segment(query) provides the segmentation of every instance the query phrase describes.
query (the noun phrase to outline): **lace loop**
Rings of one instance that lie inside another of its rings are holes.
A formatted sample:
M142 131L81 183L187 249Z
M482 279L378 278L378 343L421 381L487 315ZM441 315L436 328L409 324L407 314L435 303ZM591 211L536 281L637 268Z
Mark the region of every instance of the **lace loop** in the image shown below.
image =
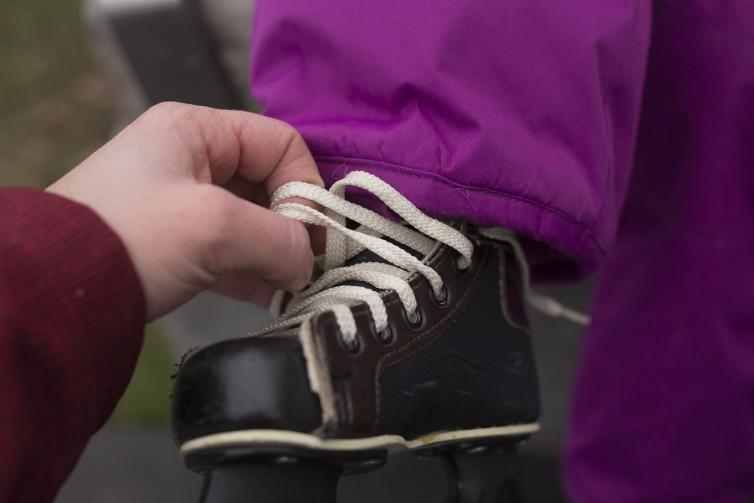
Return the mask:
M320 312L333 311L342 338L346 347L353 348L357 338L357 328L350 306L364 302L369 310L377 333L392 336L381 291L395 291L402 306L415 326L423 321L417 301L408 280L414 274L420 274L429 282L435 299L447 299L447 293L443 280L437 272L403 248L383 238L387 238L424 256L428 255L439 241L459 252L459 261L467 268L471 260L474 245L463 234L450 226L425 215L395 189L375 176L364 172L352 172L332 186L329 191L317 186L299 182L291 182L279 188L272 196L272 208L277 212L304 223L323 226L327 229L327 246L322 265L324 273L306 289L295 296L283 311L280 319L267 329L277 329L295 325ZM365 208L345 200L346 188L350 186L368 191L403 219L407 225L402 225ZM387 262L370 262L347 265L347 260L364 250L369 250ZM316 203L325 208L325 213L299 203L285 201L291 198L302 198ZM346 227L347 219L361 225L356 230Z
M439 307L448 304L449 295L442 278L436 271L394 242L415 251L423 257L430 254L438 242L455 249L459 254L453 265L461 276L468 270L473 252L473 243L458 230L424 214L394 188L373 175L363 172L352 172L333 185L329 191L317 186L300 182L291 182L282 186L272 196L272 206L275 211L304 223L322 226L327 229L325 255L317 259L324 272L320 277L290 301L276 322L266 328L265 332L297 325L319 312L330 311L334 315L344 347L351 353L358 353L361 347L351 306L362 302L369 310L377 337L387 344L393 337L382 292L395 291L403 308L406 323L416 331L424 324L423 315L408 280L415 274L422 275L431 285L433 300ZM522 267L526 296L534 307L552 316L561 316L580 323L589 323L587 317L529 291L528 271L520 245L512 233L501 229L480 229L480 234L487 238L509 243L514 249ZM344 199L349 185L369 192L402 218L407 225L403 225ZM347 265L347 261L367 249L382 258L385 262L369 262ZM301 203L285 202L291 198L305 199L325 207L324 213ZM356 230L346 226L348 219L361 225ZM277 304L282 305L282 298L278 295Z

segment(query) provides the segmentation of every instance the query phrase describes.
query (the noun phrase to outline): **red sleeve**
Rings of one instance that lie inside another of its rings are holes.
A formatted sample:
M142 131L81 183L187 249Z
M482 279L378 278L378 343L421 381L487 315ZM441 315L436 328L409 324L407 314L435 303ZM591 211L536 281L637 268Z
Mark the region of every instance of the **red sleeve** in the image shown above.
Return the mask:
M90 436L98 430L108 418L130 379L141 346L145 316L145 304L139 280L123 245L114 232L90 209L61 197L33 189L0 189L0 502L50 502L76 463Z

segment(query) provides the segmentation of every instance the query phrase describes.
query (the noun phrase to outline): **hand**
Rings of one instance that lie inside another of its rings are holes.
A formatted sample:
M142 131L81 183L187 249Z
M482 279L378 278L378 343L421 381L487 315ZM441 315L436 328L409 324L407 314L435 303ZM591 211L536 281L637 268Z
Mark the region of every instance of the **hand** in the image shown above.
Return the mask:
M54 184L48 190L87 205L100 215L122 239L143 285L150 320L167 313L203 289L210 287L235 297L267 305L275 288L300 289L309 281L313 265L313 257L306 227L266 208L269 195L282 184L296 180L323 185L316 166L302 138L291 126L277 120L239 111L225 111L173 103L165 103L153 107L111 141Z

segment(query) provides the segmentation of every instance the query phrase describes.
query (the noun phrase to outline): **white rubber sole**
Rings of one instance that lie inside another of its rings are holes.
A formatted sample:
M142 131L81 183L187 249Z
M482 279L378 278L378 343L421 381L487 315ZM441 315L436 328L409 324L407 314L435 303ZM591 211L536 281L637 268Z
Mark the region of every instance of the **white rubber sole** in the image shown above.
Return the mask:
M443 432L424 435L410 441L399 435L384 435L372 437L352 439L325 439L309 434L299 432L280 430L243 430L220 433L204 436L185 442L180 449L182 455L187 455L194 452L222 447L274 444L298 447L315 450L337 452L357 451L375 449L386 449L391 452L441 446L445 444L489 438L499 438L521 436L536 432L540 429L539 422L515 425Z

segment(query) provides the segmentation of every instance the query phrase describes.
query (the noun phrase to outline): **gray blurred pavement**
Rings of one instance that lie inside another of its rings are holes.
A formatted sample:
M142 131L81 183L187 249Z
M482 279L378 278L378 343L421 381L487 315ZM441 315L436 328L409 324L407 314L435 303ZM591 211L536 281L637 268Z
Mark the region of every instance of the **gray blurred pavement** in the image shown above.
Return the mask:
M77 467L57 497L56 503L148 503L197 502L202 480L200 476L185 470L170 436L167 430L150 430L107 426L93 437Z

